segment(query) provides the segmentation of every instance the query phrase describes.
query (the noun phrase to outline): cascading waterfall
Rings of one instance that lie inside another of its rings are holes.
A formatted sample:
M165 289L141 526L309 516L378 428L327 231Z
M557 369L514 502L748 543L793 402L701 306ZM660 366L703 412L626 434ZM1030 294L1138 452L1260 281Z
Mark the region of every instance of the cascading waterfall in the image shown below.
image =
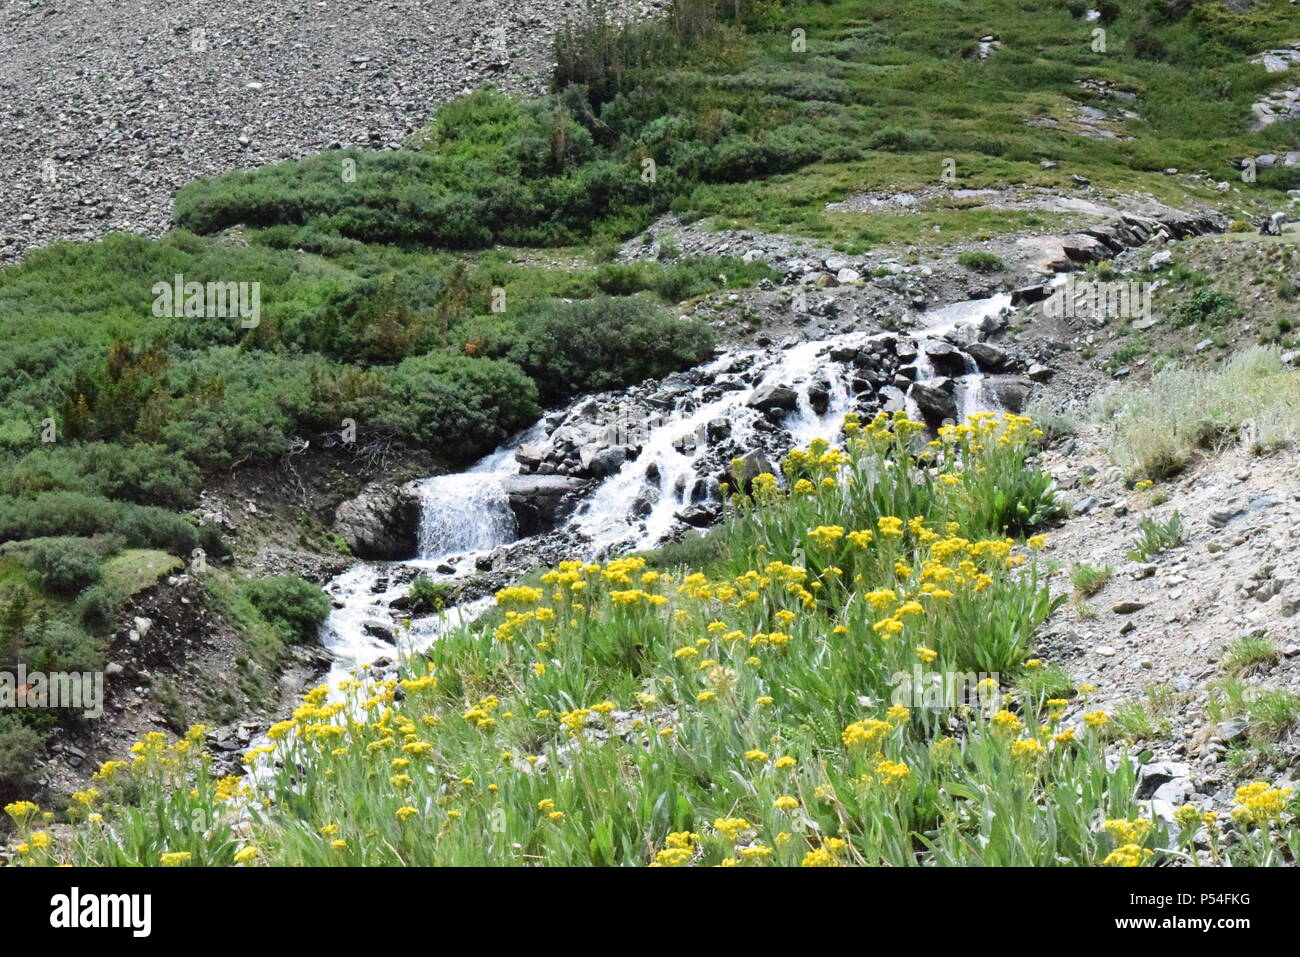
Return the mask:
M542 432L542 423L538 422L470 467L467 471L428 478L420 481L415 488L422 504L418 540L418 562L437 563L452 555L490 550L517 538L517 524L502 482L504 477L518 472L513 453L520 446L536 439Z
M698 494L696 465L708 442L699 441L711 421L725 419L731 439L743 447L751 441L761 413L747 405L751 394L767 385L784 384L796 390L798 402L781 423L795 445L805 445L817 436L832 437L852 403L850 365L829 358L836 345L862 339L862 333L850 333L767 352L746 350L728 352L704 368L711 384L730 379L720 396L705 399L706 385L681 394L665 417L650 423L642 437L640 452L590 492L566 523L592 555L617 547L644 548L657 544L675 525L677 513ZM516 524L502 480L518 472L514 451L545 436L544 419L464 472L421 480L416 488L422 504L419 534L419 557L406 563L435 578L450 578L435 569L468 555L489 551L517 538ZM335 659L331 686L357 666L398 654L391 604L409 588L388 564L360 563L332 581L328 589L337 606L322 628L322 642ZM935 369L925 351L924 340L952 334L963 324L975 326L1008 308L1010 296L999 295L935 309L925 327L916 330L918 383L935 378ZM449 627L476 616L490 598L449 609L441 616L415 620L402 639L411 651L424 648ZM955 377L955 398L962 415L992 407L982 390L984 376L969 361L964 375ZM814 382L825 388L823 412L818 413L808 392ZM650 495L635 515L633 505L648 487L658 495ZM747 379L728 372L734 367L747 367ZM916 414L915 403L908 394L908 410Z
M499 474L488 472L466 472L423 479L417 487L421 505L418 558L425 562L436 561L450 554L487 550L512 540L517 535L516 522Z
M476 463L466 472L423 479L416 488L421 502L418 558L402 564L418 567L422 573L442 577L429 569L461 555L489 550L516 538L516 524L502 485L502 478L517 471L513 456L517 447L541 434L540 422ZM390 603L407 592L409 585L398 583L389 566L369 562L357 564L333 580L327 588L336 605L322 627L321 642L335 661L328 679L332 689L357 666L405 652L422 651L445 630L478 614L487 602L472 602L446 610L442 615L416 619L403 637L405 647L398 649Z
M928 322L918 331L917 383L926 384L936 378L936 371L926 352L924 336L933 339L952 335L961 325L976 329L988 318L998 316L1011 305L1011 294L1001 293L987 298L958 302L935 310L927 316ZM984 392L985 377L967 355L965 362L965 370L962 375L953 377L954 391L953 397L957 408L959 422L976 413L995 410L996 404ZM914 399L909 395L907 399L907 412L918 419L921 414Z
M861 336L849 334L802 343L775 354L768 362L755 386L726 392L720 398L699 405L696 400L703 387L678 406L667 420L647 430L641 453L591 493L570 520L570 525L591 540L595 552L620 544L639 550L655 545L672 529L677 511L689 504L696 480L695 461L705 450L698 437L712 419L727 419L732 439L743 442L752 432L759 413L746 405L752 392L778 382L791 385L798 393L798 404L782 424L799 446L817 437L835 434L850 403L847 366L822 356L829 347ZM813 408L806 388L820 372L830 385L826 410L818 414ZM639 518L632 514L632 502L647 483L659 493L647 514ZM731 367L738 357L757 355L752 351L727 353L704 368L711 373Z

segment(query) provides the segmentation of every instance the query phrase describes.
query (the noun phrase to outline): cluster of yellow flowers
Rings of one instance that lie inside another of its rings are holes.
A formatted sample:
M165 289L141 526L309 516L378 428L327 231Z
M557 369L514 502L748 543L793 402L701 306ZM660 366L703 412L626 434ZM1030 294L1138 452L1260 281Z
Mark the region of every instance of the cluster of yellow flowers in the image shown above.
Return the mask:
M1294 789L1290 787L1276 788L1258 780L1238 788L1235 795L1236 808L1232 812L1233 819L1240 824L1264 827L1282 816L1294 793Z
M971 453L981 452L994 443L1003 447L1033 439L1041 438L1044 433L1033 426L1032 418L1005 412L1000 415L990 412L981 412L968 416L968 423L941 426L938 431L938 440L931 445Z

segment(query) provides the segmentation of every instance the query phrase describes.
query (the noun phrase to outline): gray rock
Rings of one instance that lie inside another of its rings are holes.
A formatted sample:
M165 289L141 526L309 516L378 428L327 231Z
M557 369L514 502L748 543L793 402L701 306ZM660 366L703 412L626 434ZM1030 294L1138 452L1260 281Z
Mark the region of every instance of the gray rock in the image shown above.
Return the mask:
M757 388L749 398L747 405L760 411L766 412L777 411L787 411L795 409L798 403L798 395L789 385L774 383Z
M1004 409L1010 412L1018 414L1022 412L1026 406L1032 385L1028 379L1017 376L990 376L985 381L985 387Z
M906 408L906 395L897 384L881 386L878 393L881 404L881 409L888 413L892 413Z
M936 372L941 376L960 376L966 372L966 357L951 344L938 340L926 340L920 344L923 350Z
M951 420L957 417L958 411L952 391L952 381L942 377L926 383L915 383L910 393L927 425L936 426L946 420Z
M1010 358L1006 352L998 346L983 342L973 342L967 346L967 352L975 362L980 370L986 372L1000 372L1005 370L1010 362Z
M1247 737L1249 726L1249 719L1243 716L1237 716L1228 719L1217 725L1215 731L1215 736L1226 743L1232 743L1243 740Z
M515 516L521 536L528 536L553 528L571 512L580 494L590 486L590 482L577 477L554 475L519 475L503 478L503 486L511 509Z
M755 449L732 462L727 475L723 477L722 481L727 482L747 494L751 490L753 479L762 474L775 474L775 470L766 453L761 449Z
M415 557L417 551L420 504L412 490L387 483L373 483L354 498L341 503L335 511L334 530L346 541L354 556L368 560L403 560Z
M1028 377L1035 382L1045 382L1051 378L1053 374L1053 370L1048 367L1038 363L1032 363L1027 372Z
M1208 523L1217 528L1222 528L1235 518L1245 513L1246 507L1238 501L1232 500L1216 508L1211 509L1207 516Z
M1142 765L1138 770L1138 781L1134 797L1139 800L1147 800L1158 796L1157 792L1163 787L1181 778L1186 789L1191 790L1190 782L1186 780L1192 771L1189 764L1166 761L1160 761ZM1158 795L1165 800L1174 800L1166 795Z
M619 447L606 447L604 448L584 448L580 453L581 474L596 479L602 479L614 474L620 470L627 459L626 449Z

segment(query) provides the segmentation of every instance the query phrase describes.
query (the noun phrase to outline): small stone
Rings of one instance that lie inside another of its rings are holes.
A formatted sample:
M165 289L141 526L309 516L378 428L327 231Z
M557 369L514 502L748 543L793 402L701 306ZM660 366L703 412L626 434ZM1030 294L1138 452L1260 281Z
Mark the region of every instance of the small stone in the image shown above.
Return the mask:
M1142 610L1149 604L1146 602L1134 600L1126 600L1117 603L1112 607L1112 611L1117 614L1130 614Z
M1246 738L1249 727L1249 720L1241 715L1221 722L1215 729L1215 737L1226 743L1230 743Z

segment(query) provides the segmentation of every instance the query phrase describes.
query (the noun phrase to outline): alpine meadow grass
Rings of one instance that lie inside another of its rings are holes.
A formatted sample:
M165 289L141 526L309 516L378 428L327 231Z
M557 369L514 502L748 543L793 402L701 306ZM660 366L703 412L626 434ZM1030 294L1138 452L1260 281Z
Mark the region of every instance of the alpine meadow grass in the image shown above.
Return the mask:
M150 733L123 760L106 763L67 813L71 826L56 840L36 806L11 805L23 863L146 865L918 865L1140 865L1187 857L1195 828L1176 835L1133 798L1137 769L1128 757L1105 758L1112 719L1032 654L1035 631L1055 606L1035 557L1045 535L1020 540L989 530L986 473L1027 465L1039 433L1024 416L982 414L926 443L923 426L897 413L864 424L849 416L840 447L821 439L786 456L778 476L760 474L749 494L734 492L715 547L679 552L704 564L653 564L640 554L596 562L566 561L533 581L499 590L494 610L401 662L397 677L357 677L316 689L245 756L247 777L213 775L201 725L176 741ZM1218 852L1234 860L1270 862L1281 854L1268 830L1291 796L1266 789L1239 796L1244 841ZM954 674L971 676L974 695L934 694ZM1020 484L1035 513L1051 500L1033 481Z

